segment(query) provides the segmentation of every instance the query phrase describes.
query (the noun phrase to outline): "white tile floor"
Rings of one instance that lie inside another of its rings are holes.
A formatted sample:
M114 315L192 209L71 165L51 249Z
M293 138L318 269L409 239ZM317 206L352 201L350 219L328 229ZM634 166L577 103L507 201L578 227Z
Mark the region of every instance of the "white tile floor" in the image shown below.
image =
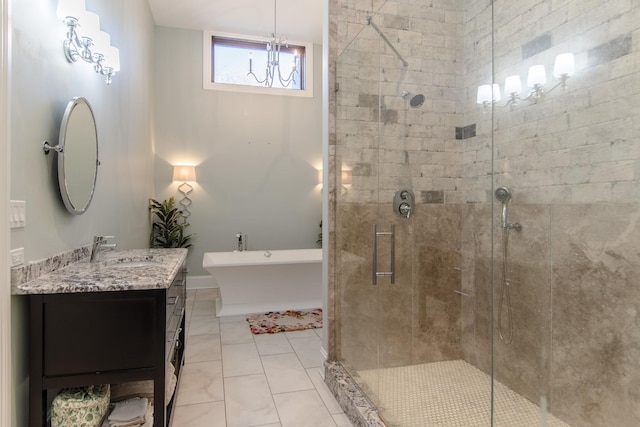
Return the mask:
M218 319L215 315L215 300L219 294L214 288L188 291L187 314L187 343L184 368L179 385L173 423L174 427L350 427L351 424L325 385L320 375L322 371L321 344L321 330L311 330L274 334L252 335L244 316Z

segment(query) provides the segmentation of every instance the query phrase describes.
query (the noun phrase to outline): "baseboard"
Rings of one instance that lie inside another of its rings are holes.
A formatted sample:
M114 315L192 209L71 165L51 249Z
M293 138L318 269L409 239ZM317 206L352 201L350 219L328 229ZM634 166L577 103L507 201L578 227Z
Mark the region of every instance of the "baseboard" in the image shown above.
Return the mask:
M326 361L328 358L328 352L323 348L325 347L321 347L320 350L321 356L322 354L323 361Z
M219 287L217 283L213 277L209 275L205 275L201 276L187 276L187 289L211 289Z

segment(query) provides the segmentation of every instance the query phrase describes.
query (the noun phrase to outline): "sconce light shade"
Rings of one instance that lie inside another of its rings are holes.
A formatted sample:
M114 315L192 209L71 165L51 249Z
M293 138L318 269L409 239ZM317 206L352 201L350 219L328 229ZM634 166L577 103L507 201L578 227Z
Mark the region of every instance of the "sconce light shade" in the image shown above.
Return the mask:
M555 61L553 74L555 78L559 78L563 76L572 76L575 72L575 68L574 57L572 53L564 53L557 56Z
M98 15L92 12L86 11L79 17L81 31L81 36L89 38L95 40L99 37L98 33L100 32L100 20Z
M109 67L115 72L120 71L120 66L119 49L113 46L109 46L109 47L105 52L105 67Z
M172 181L189 182L196 182L196 175L195 166L173 166L173 176Z
M500 88L498 84L493 84L492 87L493 88L492 93L492 100L495 102L499 102L501 99L501 95Z
M81 15L85 13L85 0L58 0L58 3L56 12L58 18L64 22L69 17L79 19Z
M544 65L536 65L529 68L528 74L527 85L533 89L536 85L543 85L547 83L546 77L546 73Z
M522 85L521 80L519 75L514 75L506 78L505 83L505 93L508 94L518 94L520 93L522 89Z
M97 52L105 54L110 46L110 35L104 31L100 31L93 36L94 50Z
M492 100L492 90L491 85L485 84L487 85L481 85L478 87L477 94L477 104L490 103Z
M344 186L351 186L352 184L352 170L342 170L341 177L343 187Z
M480 104L486 103L497 102L501 100L501 96L500 89L498 84L488 85L482 85L478 87L477 98L477 103Z

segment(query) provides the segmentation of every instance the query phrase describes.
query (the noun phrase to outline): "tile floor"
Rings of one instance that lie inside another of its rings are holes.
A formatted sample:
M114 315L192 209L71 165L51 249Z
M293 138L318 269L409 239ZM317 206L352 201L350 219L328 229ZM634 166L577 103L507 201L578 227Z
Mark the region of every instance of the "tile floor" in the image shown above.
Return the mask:
M220 296L217 289L188 290L187 313L187 343L184 368L179 385L173 421L173 427L351 427L351 424L321 379L322 366L320 329L286 333L253 335L243 315L220 319L215 316L215 300Z
M486 426L490 424L491 377L484 372L463 360L453 360L408 366L359 371L360 379L369 390L375 387L376 394L385 409L382 415L389 425L408 427L436 426L441 427L476 426ZM539 426L558 427L569 427L566 423L547 413L535 404L510 389L495 379L493 383L494 393L494 425L498 427L535 427Z

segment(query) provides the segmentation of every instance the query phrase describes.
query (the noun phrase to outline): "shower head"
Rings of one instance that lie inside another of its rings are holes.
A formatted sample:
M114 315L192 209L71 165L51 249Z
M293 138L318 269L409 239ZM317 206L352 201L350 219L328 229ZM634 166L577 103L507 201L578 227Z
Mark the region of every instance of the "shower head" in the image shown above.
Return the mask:
M425 96L422 94L417 94L411 98L410 103L411 107L417 108L418 107L422 106L425 100Z
M500 187L495 190L495 196L497 200L503 203L507 203L511 198L511 192L509 188L505 187Z
M416 108L422 106L425 100L425 96L422 94L417 94L413 96L412 96L410 100L409 101L410 106ZM411 92L406 91L402 91L402 98L404 99L408 99L412 95Z

